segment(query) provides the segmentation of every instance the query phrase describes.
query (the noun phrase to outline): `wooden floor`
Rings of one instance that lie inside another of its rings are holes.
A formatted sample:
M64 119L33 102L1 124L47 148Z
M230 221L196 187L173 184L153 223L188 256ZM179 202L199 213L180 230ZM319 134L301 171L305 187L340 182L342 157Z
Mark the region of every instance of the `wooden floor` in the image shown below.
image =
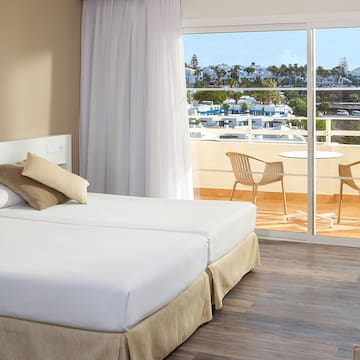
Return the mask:
M352 358L352 345L360 342L360 249L283 242L261 241L260 246L262 265L250 273L225 297L223 309L215 312L213 320L199 328L193 336L166 359L171 360L343 360Z
M329 222L322 219L317 219L316 223L317 229L317 234L323 236L334 236L352 238L360 238L360 196L346 196L344 199L340 224L337 224L338 200L337 196L323 196L319 195L317 199L317 213L335 213L334 228L329 227ZM281 231L302 232L307 232L307 216L294 218L284 223L283 214L283 205L280 193L269 193L259 192L257 203L257 220L256 227L259 229L264 229ZM231 191L230 189L196 189L195 194L195 199L212 200L229 200ZM288 213L295 214L298 210L307 211L307 203L306 194L287 194ZM234 201L251 201L251 193L248 191L237 191L234 197Z

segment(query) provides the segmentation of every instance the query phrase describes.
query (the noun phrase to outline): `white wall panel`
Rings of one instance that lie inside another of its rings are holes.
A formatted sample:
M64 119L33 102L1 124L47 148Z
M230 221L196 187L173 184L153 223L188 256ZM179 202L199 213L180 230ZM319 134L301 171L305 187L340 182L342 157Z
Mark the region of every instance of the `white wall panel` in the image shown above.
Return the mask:
M261 30L266 30L275 24L283 24L280 29L285 26L291 24L290 27L303 28L310 26L318 27L339 26L360 26L360 0L337 1L333 0L305 0L299 1L277 0L271 1L263 0L255 2L250 1L230 0L182 0L183 22L185 31L190 32L195 29L195 33L201 28L206 32L215 27L224 27L221 31L228 31L247 30L246 27L250 30L255 30L250 26L259 25Z

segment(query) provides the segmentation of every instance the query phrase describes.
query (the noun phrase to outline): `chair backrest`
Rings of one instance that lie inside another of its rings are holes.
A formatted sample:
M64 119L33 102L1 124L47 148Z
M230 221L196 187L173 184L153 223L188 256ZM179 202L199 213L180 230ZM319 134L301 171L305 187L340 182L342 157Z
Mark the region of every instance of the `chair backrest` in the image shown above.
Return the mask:
M353 177L352 172L352 166L357 165L360 163L360 162L355 162L357 163L347 164L339 164L338 168L339 170L339 174L340 178L344 177L345 178L350 178L348 179L341 179L341 182L346 184L352 188L356 190L360 190L359 186L355 183L353 179L349 179Z
M244 185L252 186L256 184L252 174L252 171L250 163L250 159L258 160L245 154L234 152L229 152L225 154L230 158L233 172L235 177L238 182Z

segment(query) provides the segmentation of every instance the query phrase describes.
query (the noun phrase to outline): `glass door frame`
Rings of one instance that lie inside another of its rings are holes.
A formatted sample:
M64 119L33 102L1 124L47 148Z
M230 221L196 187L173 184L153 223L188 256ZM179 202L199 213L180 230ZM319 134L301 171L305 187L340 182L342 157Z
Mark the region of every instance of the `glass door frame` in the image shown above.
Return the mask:
M308 156L307 163L307 186L308 190L307 199L307 231L302 233L285 231L256 229L256 232L259 238L282 241L290 241L303 242L317 244L360 247L360 239L331 236L322 236L316 234L316 163L314 154L316 149L316 82L315 41L316 29L350 27L360 27L360 20L358 25L352 26L347 26L343 23L339 25L334 23L324 26L324 24L308 24L304 23L288 24L281 24L245 26L240 26L232 25L230 30L228 26L207 26L206 28L193 26L188 29L184 29L184 33L198 33L246 32L277 31L305 30L307 34L307 115L307 136L308 140L307 145Z

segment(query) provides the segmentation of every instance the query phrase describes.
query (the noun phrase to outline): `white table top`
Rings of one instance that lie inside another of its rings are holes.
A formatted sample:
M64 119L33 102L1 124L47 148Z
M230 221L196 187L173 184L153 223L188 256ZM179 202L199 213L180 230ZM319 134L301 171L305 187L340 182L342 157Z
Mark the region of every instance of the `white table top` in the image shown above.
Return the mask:
M318 159L329 159L342 157L344 154L342 153L330 151L315 151L315 158ZM290 151L286 152L283 152L279 154L279 155L283 157L290 158L307 159L308 157L308 152L306 151Z

